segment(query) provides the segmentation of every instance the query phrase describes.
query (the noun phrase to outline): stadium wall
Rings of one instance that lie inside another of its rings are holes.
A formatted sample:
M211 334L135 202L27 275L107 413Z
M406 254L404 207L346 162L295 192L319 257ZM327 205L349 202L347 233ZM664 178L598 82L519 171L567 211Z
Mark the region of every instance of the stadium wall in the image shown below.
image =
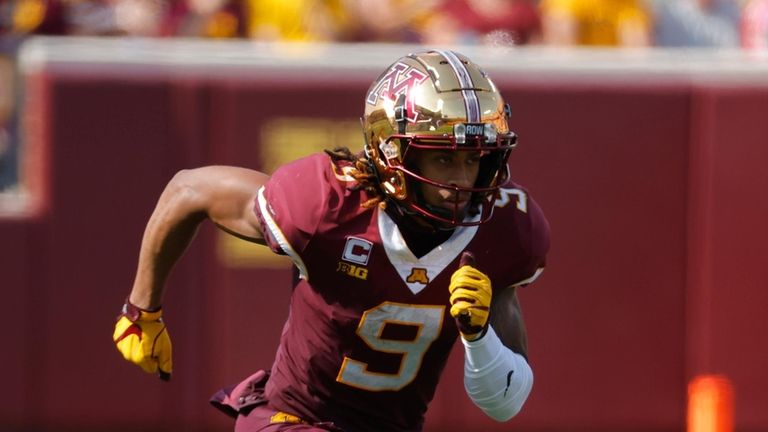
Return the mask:
M20 64L27 88L23 114L27 160L24 181L42 201L30 207L28 215L0 218L0 253L6 309L1 317L8 348L2 360L6 389L0 409L0 430L229 431L232 422L207 406L206 399L219 388L271 364L286 313L292 275L285 260L269 256L259 247L232 240L207 225L173 273L167 296L166 315L174 345L175 372L171 383L163 383L121 360L110 339L114 319L130 287L143 227L162 188L177 170L207 164L235 164L271 172L277 164L321 148L339 144L360 148L357 124L367 86L389 62L418 47L377 45L341 46L225 44L195 41L36 39L22 48ZM460 50L485 66L513 107L512 127L522 137L510 163L514 178L529 188L550 219L553 241L547 269L539 282L521 291L536 382L525 410L509 424L494 423L472 406L462 388L461 352L454 353L427 418L428 431L501 431L668 432L685 430L686 384L694 375L716 373L732 378L736 392L736 431L755 432L767 429L768 348L757 338L768 330L763 308L768 302L768 242L767 157L768 61L736 53L519 50L498 51L468 47Z

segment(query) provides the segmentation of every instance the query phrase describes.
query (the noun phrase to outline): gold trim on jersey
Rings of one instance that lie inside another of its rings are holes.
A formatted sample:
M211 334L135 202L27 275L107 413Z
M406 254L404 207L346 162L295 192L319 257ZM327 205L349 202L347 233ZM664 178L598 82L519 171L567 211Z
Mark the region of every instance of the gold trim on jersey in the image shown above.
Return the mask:
M288 413L282 412L278 412L271 416L270 420L270 424L282 423L299 424L308 424L307 422L294 415Z

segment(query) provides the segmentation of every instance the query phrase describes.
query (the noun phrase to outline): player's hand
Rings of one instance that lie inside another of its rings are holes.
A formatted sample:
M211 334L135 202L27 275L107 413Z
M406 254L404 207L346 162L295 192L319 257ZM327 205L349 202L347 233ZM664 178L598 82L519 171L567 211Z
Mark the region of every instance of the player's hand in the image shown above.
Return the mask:
M126 301L123 310L116 323L113 338L117 348L126 360L139 366L148 373L157 373L162 380L170 380L172 369L172 348L170 338L166 326L162 319L162 309L155 311L145 311Z
M488 276L476 269L474 257L470 252L463 252L460 262L460 268L453 273L449 287L451 308L450 313L455 318L460 332L463 338L470 341L477 339L481 336L488 323L492 294L491 282Z

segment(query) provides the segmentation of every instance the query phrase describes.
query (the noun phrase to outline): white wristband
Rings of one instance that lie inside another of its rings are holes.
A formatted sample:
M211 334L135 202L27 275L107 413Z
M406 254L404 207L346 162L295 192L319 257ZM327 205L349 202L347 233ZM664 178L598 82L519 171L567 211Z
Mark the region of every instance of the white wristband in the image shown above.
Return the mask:
M505 421L513 417L520 411L532 388L533 382L533 372L524 357L504 346L491 326L489 326L485 335L477 341L467 341L462 338L465 349L464 383L466 392L476 405L492 418L498 421Z

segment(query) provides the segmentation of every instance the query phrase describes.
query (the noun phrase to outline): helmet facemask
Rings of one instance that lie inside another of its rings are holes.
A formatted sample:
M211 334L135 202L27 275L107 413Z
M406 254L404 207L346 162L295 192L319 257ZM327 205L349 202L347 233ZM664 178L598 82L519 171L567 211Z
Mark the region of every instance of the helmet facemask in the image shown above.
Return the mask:
M509 179L508 158L516 142L516 135L510 132L502 134L493 133L490 137L485 134L475 135L456 134L439 137L432 135L408 135L394 134L380 145L388 176L397 180L383 183L390 195L405 214L419 216L438 227L449 227L478 225L489 220L492 214L498 189ZM442 182L425 176L417 168L414 161L416 153L428 151L477 152L480 156L477 177L473 186L467 187ZM468 203L460 205L458 199L452 209L433 206L427 203L423 194L423 188L428 185L449 191L455 196L469 196ZM492 124L471 124L469 128L494 129ZM455 129L460 129L468 125L458 123ZM395 151L395 147L399 147L401 151Z

